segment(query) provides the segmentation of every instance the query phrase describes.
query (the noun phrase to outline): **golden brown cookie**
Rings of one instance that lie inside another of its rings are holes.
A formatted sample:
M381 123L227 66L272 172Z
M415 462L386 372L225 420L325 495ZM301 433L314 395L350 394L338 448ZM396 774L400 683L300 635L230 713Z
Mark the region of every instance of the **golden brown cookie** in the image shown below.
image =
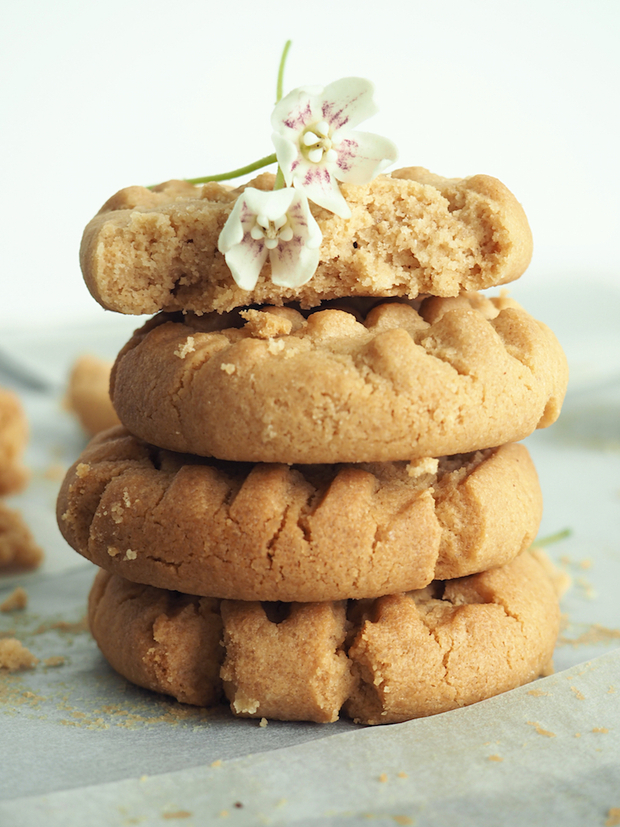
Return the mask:
M219 601L209 598L189 596L136 584L100 571L95 580L89 596L88 618L91 632L113 668L134 683L172 696L184 703L207 706L217 703L221 696L220 665L224 655L220 642L222 634L222 623L219 611Z
M431 580L459 577L505 563L529 546L536 536L542 512L542 499L535 468L524 445L513 445L437 460L333 466L254 465L205 460L157 449L116 428L94 439L65 477L58 501L58 525L71 546L97 565L133 581L193 594L241 600L320 601L371 597L425 587Z
M399 302L376 304L361 322L350 311L330 309L304 315L290 308L252 309L228 316L159 315L137 331L118 356L111 378L111 396L120 420L133 433L151 443L172 450L238 461L299 463L378 462L463 453L519 440L558 417L568 378L565 356L552 332L508 298L489 299L472 292L453 299L426 299L418 309Z
M224 312L249 304L276 304L298 300L304 307L317 306L322 300L346 296L407 296L412 299L421 294L456 296L463 290L477 290L518 279L528 266L532 251L531 233L522 207L502 183L484 174L464 179L445 179L416 166L378 177L366 186L341 186L343 194L351 208L352 217L346 221L314 205L312 209L323 235L320 264L313 278L302 287L290 288L272 285L270 265L266 263L253 291L244 291L235 284L223 256L217 248L219 234L241 189L236 190L214 183L199 187L180 181L172 181L149 190L141 187L126 188L112 197L85 229L80 254L83 276L93 297L106 308L128 314L150 314L160 311ZM251 184L258 189L273 189L273 174L263 174Z
M119 424L118 418L112 405L109 394L109 382L112 363L89 354L84 354L76 360L71 370L65 401L66 408L75 414L83 429L91 436Z
M24 487L29 477L27 470L22 464L21 457L28 438L28 426L24 411L17 395L10 391L0 388L0 495L15 493Z
M100 570L90 595L89 616L92 632L105 657L118 672L141 686L199 705L211 705L223 690L234 714L248 717L325 722L336 720L341 708L358 722L370 724L402 721L464 706L527 683L548 670L559 626L558 599L545 570L527 551L505 566L455 581L437 581L422 590L365 601L281 604L233 601L217 601L137 585Z

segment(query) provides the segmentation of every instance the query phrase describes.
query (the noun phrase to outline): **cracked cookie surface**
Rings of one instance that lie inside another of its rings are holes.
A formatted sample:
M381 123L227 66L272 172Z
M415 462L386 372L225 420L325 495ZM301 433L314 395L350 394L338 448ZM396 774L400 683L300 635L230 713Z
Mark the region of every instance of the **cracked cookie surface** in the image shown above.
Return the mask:
M153 448L118 427L93 440L66 476L58 499L58 522L68 544L97 565L133 581L193 594L241 600L317 601L372 597L424 587L434 579L459 577L505 563L529 546L536 536L542 512L542 499L535 468L524 445L514 445L437 460L328 466L251 465L204 460Z
M111 380L111 397L120 420L132 433L161 448L237 461L298 463L379 462L463 453L520 440L539 427L550 425L558 416L568 377L565 357L553 333L507 297L488 299L475 292L449 299L433 298L423 301L418 309L400 302L379 302L362 318L344 309L318 310L305 315L288 307L252 309L223 316L159 315L138 330L117 357Z
M421 294L455 296L464 290L475 290L510 282L525 272L532 254L532 237L523 209L507 188L491 176L479 175L463 179L445 179L416 166L379 176L366 186L341 186L353 214L347 221L313 205L313 211L324 237L317 272L307 284L294 289L271 284L269 262L264 266L255 289L245 292L236 285L216 242L240 190L212 183L199 188L182 181L172 181L154 188L130 187L114 195L88 225L83 236L80 257L84 279L93 297L106 308L128 314L152 314L161 311L225 312L249 304L281 304L297 300L305 307L315 306L328 299L346 296L406 296L412 299ZM259 189L272 189L274 177L265 173L251 184Z
M543 566L527 551L511 562L492 570L453 581L435 581L423 590L386 596L375 600L288 604L232 601L196 597L135 584L102 570L97 576L88 602L91 631L108 662L121 674L143 687L171 695L182 702L209 706L224 694L236 716L327 722L336 720L341 710L362 724L397 722L443 712L479 701L529 682L548 670L559 628L558 598Z

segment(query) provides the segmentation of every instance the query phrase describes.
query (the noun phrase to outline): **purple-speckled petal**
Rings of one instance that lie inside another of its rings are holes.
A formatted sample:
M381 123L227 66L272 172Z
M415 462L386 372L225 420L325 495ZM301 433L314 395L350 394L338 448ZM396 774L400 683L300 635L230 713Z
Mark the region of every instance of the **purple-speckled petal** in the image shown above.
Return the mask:
M301 87L293 90L279 101L272 112L271 123L273 130L286 136L289 132L294 134L289 136L294 139L294 135L298 134L311 123L319 119L320 115L320 96L323 90L319 87Z
M308 164L300 165L298 171L296 171L293 182L296 188L303 190L309 200L343 218L347 218L351 216L350 208L341 193L335 178L331 171L332 166Z
M275 285L293 288L300 286L308 282L315 273L319 260L319 248L311 249L306 246L302 237L297 235L289 242L281 243L274 250L270 251L270 259L272 270L272 281Z
M263 265L266 260L268 252L263 239L255 240L247 233L241 242L232 248L225 256L227 264L231 271L234 280L241 289L249 291L254 288Z
M352 132L335 147L338 154L338 158L334 170L334 176L340 181L351 184L360 185L368 183L383 170L395 162L398 153L394 144L388 139L372 133Z
M303 237L307 247L311 249L317 249L320 245L322 241L322 234L320 229L310 210L308 199L305 193L301 190L294 190L296 197L287 213L292 228L295 234Z
M370 81L360 78L343 78L328 85L323 91L321 105L321 115L329 123L332 134L343 128L352 129L376 113L378 109L372 98L374 87Z

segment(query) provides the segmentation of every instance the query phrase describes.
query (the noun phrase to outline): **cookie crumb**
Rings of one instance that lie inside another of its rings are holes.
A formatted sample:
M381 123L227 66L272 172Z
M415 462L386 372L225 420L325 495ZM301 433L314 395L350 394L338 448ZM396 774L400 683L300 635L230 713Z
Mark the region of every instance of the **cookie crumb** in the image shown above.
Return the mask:
M379 779L378 779L381 783L385 783L388 781L388 777L386 773L382 773L379 777Z
M555 733L549 731L544 729L536 722L530 721L525 722L531 726L535 728L536 732L540 735L547 737L556 737Z
M260 721L259 726L263 728L267 726L268 724L268 720L264 717L262 717Z
M222 766L222 761L221 759L217 759L211 763L211 767L217 768Z
M422 458L410 461L407 466L407 472L409 477L414 478L418 478L428 474L429 475L433 475L437 473L439 463L438 459L429 457Z
M268 344L268 351L273 355L280 353L284 349L285 345L284 340L280 339L269 339Z
M397 777L402 778L407 778L408 776L408 774L404 772L399 772L397 775Z
M602 727L596 727L592 729L593 734L594 733L601 733L605 734L609 732L608 728Z
M596 592L592 584L583 577L576 578L576 584L584 591L586 599L593 600L597 597Z
M572 686L570 688L573 693L578 700L585 700L585 697L576 687Z
M413 819L407 816L403 815L396 815L391 817L397 824L406 826L407 825L413 825L414 823Z
M502 762L504 759L500 756L496 754L495 754L488 756L488 760L496 762Z
M0 568L19 569L33 569L39 566L44 556L41 548L36 544L32 535L19 512L9 508L0 501Z
M179 811L163 813L162 816L163 819L171 820L174 819L183 819L188 818L192 816L192 812L184 810L179 810Z
M183 345L179 345L179 347L174 351L174 355L182 359L183 359L190 353L195 351L195 341L193 336L189 336Z
M112 515L112 518L115 524L119 524L123 522L124 506L120 503L115 503L111 506L110 511Z
M263 430L263 437L265 441L270 441L277 437L277 432L271 423Z
M240 316L247 321L244 329L255 338L268 339L281 335L286 335L290 333L292 329L292 320L274 313L251 309L240 311Z
M236 370L236 365L232 363L222 363L220 367L220 369L228 374L228 375L232 375Z
M65 656L52 656L47 658L43 662L44 666L51 668L59 667L65 664Z
M34 655L15 638L0 639L0 669L5 669L11 672L33 668L39 661Z
M26 591L21 587L17 587L0 605L0 612L10 612L26 608L28 601L28 596Z
M605 827L616 827L616 825L620 825L620 808L614 808L609 809L605 823Z

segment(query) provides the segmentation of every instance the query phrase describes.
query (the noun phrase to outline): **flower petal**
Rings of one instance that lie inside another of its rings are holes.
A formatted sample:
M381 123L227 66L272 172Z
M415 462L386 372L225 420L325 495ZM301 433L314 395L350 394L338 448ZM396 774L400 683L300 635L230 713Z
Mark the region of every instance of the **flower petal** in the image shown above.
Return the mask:
M358 132L351 132L335 147L339 158L333 168L335 177L339 180L351 184L360 185L368 183L384 169L396 161L398 154L396 147L389 139L372 133Z
M322 93L321 108L322 117L329 123L332 134L343 128L352 129L360 123L375 114L379 110L372 98L374 87L371 82L362 78L351 77L338 80L325 87Z
M227 252L225 256L227 264L231 271L234 280L241 289L249 291L255 287L261 270L267 258L268 251L263 239L259 240L252 239L250 235L246 234L242 241Z
M280 243L276 249L269 252L272 271L271 281L276 285L292 288L300 286L308 282L314 274L318 265L320 254L318 247L314 249L307 248L300 236L295 236L290 242Z
M246 232L243 225L242 217L244 212L247 212L247 208L241 198L238 198L234 205L230 214L220 233L218 240L218 248L224 255L233 247L241 242Z
M294 133L290 136L294 141L294 137L304 130L307 125L320 118L320 97L323 91L322 87L300 87L293 90L281 99L276 105L272 113L271 122L273 130L282 134Z
M253 216L263 215L270 221L276 221L280 218L285 215L295 197L294 191L286 188L264 191L251 187L247 187L238 200L243 200L247 206L247 208Z
M292 181L293 173L299 162L300 154L297 145L286 137L274 132L272 135L272 139L276 153L278 164L283 174L287 187L291 187Z
M294 189L296 197L288 212L288 216L291 228L294 234L303 237L306 247L313 249L319 248L322 241L322 233L313 215L312 215L306 194L301 190Z
M335 178L331 170L335 165L329 165L300 164L296 170L293 179L293 185L298 189L303 191L309 200L343 218L350 218L351 214L350 208L341 193Z

